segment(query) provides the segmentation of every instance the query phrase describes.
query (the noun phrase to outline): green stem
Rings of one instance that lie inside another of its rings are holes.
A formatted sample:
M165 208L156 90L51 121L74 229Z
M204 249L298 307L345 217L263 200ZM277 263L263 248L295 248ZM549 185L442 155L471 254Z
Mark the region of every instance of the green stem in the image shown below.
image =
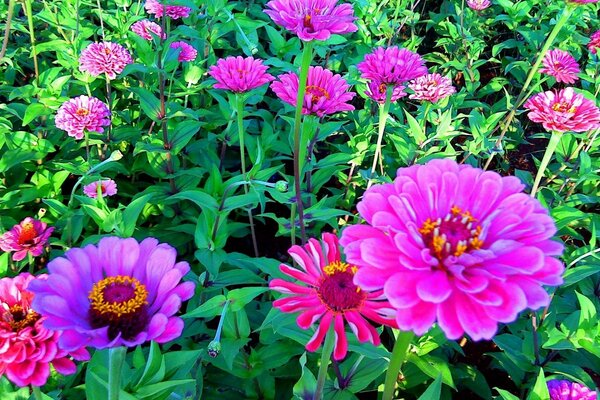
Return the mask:
M326 335L325 341L322 350L321 358L321 362L318 373L316 390L314 394L313 400L321 400L323 396L323 392L324 386L327 376L327 371L330 359L333 352L335 343L335 339L334 322L332 321L329 329Z
M297 207L297 206L295 202L291 204L290 218L291 222L290 228L291 242L292 245L295 245L296 239L296 229L295 222Z
M42 393L40 387L32 385L31 386L32 392L34 396L35 400L43 400L43 398L44 398Z
M551 158L555 151L557 146L560 141L562 134L561 132L553 131L540 165L537 173L535 179L531 192L531 197L535 197L540 183L546 169L549 163Z
M299 79L294 124L294 150L293 154L294 162L294 178L297 208L301 233L302 244L306 242L306 235L304 223L304 209L302 201L302 195L301 184L302 180L300 168L300 157L299 159L301 140L301 136L302 110L303 106L309 67L312 59L312 52L314 45L314 41L305 42L302 57ZM294 225L294 219L290 222Z
M109 348L108 353L108 400L119 400L120 388L120 381L122 368L125 358L127 348L123 346Z
M384 390L382 400L392 400L394 393L397 380L401 367L405 360L408 353L409 346L414 336L414 333L410 332L399 331L395 342L390 361L386 374Z
M31 45L32 49L31 50L33 57L35 77L36 79L36 85L39 86L39 72L37 56L35 35L33 21L33 16L32 11L31 0L25 0L26 14L27 12L28 27L30 38Z
M370 175L367 186L367 190L371 186L373 182L373 178L376 168L378 159L381 155L381 151L383 135L385 131L386 122L389 114L389 110L391 105L391 98L393 93L394 87L393 85L388 85L386 92L386 98L385 103L379 105L378 137L377 141L375 154L372 166Z
M2 47L0 51L0 61L6 53L7 48L8 44L11 25L12 20L14 12L15 0L9 0L8 7L7 17L5 25L5 32L4 37L2 43Z

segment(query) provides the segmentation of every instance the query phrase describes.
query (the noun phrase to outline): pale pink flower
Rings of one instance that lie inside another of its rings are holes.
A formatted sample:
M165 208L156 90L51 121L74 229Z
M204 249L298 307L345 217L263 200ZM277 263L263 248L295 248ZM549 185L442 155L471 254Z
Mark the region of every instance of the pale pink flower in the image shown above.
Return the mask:
M235 57L231 56L224 59L219 59L216 65L211 66L208 74L218 81L213 88L220 89L229 90L240 93L246 92L272 81L274 77L266 72L268 67L263 64L263 60L250 57L244 58L240 56Z
M136 22L131 26L131 30L139 36L148 41L153 39L152 33L153 34L162 39L166 39L166 35L163 31L160 25L148 20L141 20Z
M303 105L303 114L314 114L321 117L327 114L331 114L343 111L349 111L354 110L354 106L347 104L356 94L348 91L350 87L345 80L338 74L334 74L330 71L319 66L317 67L309 66L306 89ZM281 100L295 107L297 98L299 81L298 74L290 72L279 76L279 80L272 83L271 88Z
M145 8L148 13L155 16L156 18L160 18L164 15L165 11L167 16L175 20L182 18L187 18L190 14L192 10L191 8L183 6L166 5L156 0L147 0L145 4ZM168 0L165 0L165 3L168 3Z
M170 48L175 49L179 49L178 60L180 62L190 62L195 60L197 56L197 50L192 46L185 42L181 41L171 43Z
M367 54L362 62L357 65L363 79L370 80L385 84L398 85L421 76L427 74L427 68L424 61L420 55L403 48L393 46L387 48L381 47L374 49L372 53Z
M420 77L411 82L408 86L414 93L409 96L409 98L424 101L429 101L434 103L455 93L456 89L452 85L451 80L436 73L428 74Z
M305 246L294 245L288 251L300 269L280 264L280 271L302 284L294 283L281 279L273 279L269 285L272 290L291 295L274 301L273 306L286 313L300 312L297 319L298 326L303 329L309 329L313 324L318 323L315 333L306 345L307 350L313 352L319 348L332 323L335 333L334 359L340 360L345 357L348 347L345 326L347 322L360 342L370 342L376 345L380 344L379 334L373 326L365 320L365 317L378 323L396 327L393 310L388 302L382 299L382 290L366 291L352 283L356 268L342 261L337 236L330 233L323 233L321 242L311 237Z
M96 181L84 186L83 190L84 194L91 198L97 198L98 192L98 187L100 187L100 192L102 197L112 196L117 193L117 187L116 182L111 179L106 180Z
M566 132L566 131L583 132L600 127L600 111L593 101L587 99L582 95L575 92L573 88L568 87L559 91L548 91L534 95L525 102L524 107L530 110L528 114L529 119L535 122L540 123L549 131Z
M600 48L600 30L599 30L592 34L590 38L590 42L587 45L587 46L589 50L592 54L596 54L597 53L597 49Z
M566 51L555 49L547 52L543 60L543 67L539 71L554 77L557 82L562 82L571 84L580 78L577 76L580 71L577 61Z
M383 289L385 296L396 310L396 320L400 329L422 335L436 322L449 339L458 339L466 333L474 340L491 339L497 331L499 323L511 323L525 308L536 309L549 305L550 297L542 285L561 285L564 266L558 258L563 252L563 245L551 239L557 230L553 219L539 201L522 192L524 186L516 177L507 177L447 159L436 159L424 164L399 169L394 182L371 186L356 207L367 224L353 225L344 229L340 240L348 262L359 267L353 282L366 291Z
M489 7L490 7L491 3L490 0L467 0L466 2L469 8L470 8L477 11L481 11Z
M272 0L265 5L270 9L264 11L276 23L289 31L293 32L303 41L319 40L321 41L326 40L333 34L344 34L354 32L358 29L354 22L355 18L353 14L353 10L352 5L345 3L336 6L337 0Z
M579 383L566 380L558 380L555 379L547 381L547 385L550 397L550 400L597 400L597 392Z
M596 3L599 1L597 0L567 0L567 2L569 2L579 4L587 4Z
M92 131L100 133L104 131L104 127L110 125L110 112L106 104L94 97L90 97L84 95L71 99L61 105L55 117L55 123L58 128L66 131L68 135L82 140L85 131Z
M85 48L81 53L79 60L80 65L79 68L82 72L87 72L94 76L98 76L104 74L110 79L115 79L117 74L122 72L126 65L131 64L133 61L131 56L127 49L117 43L109 42L101 42L99 43L92 43Z
M15 261L19 261L25 258L28 253L35 257L43 253L44 247L47 243L50 236L54 230L54 227L47 227L47 224L43 222L27 216L25 219L0 236L0 249L6 252L15 252L11 258Z
M373 80L368 82L367 86L367 90L365 92L366 95L375 101L379 103L385 103L387 94L388 85L385 83ZM392 86L392 93L390 101L393 102L397 101L398 99L407 95L407 94L404 90L404 86L400 85L389 85Z

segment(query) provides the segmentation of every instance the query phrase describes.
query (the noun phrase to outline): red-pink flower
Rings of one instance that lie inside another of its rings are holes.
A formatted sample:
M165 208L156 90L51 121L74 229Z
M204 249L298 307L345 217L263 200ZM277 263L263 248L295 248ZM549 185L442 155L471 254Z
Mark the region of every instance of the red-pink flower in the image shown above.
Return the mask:
M342 261L337 237L330 233L323 233L321 243L312 237L304 247L294 245L288 251L301 270L284 264L280 264L280 271L303 284L302 285L281 279L273 279L269 285L272 290L291 295L274 301L273 306L286 313L300 312L296 323L303 329L307 329L318 322L318 327L305 348L309 351L317 351L332 323L334 327L336 340L333 357L337 360L343 359L347 352L347 342L345 323L347 323L360 342L370 342L379 346L380 339L377 331L364 317L379 323L395 327L394 314L388 302L382 299L382 290L366 291L352 283L356 268Z
M498 173L458 164L450 159L437 159L424 164L399 169L395 180L391 183L376 185L367 190L356 208L368 224L353 225L344 229L340 240L349 263L359 267L353 282L365 290L383 290L386 297L396 310L396 320L400 329L411 330L419 335L425 334L436 321L449 339L457 339L466 333L474 340L489 339L495 335L499 323L511 323L525 308L536 309L549 305L550 298L543 285L555 286L562 283L563 264L556 258L563 253L563 245L551 239L557 229L547 210L537 200L522 192L524 186L516 177L502 177Z
M598 2L598 0L567 0L567 2L569 2L579 4L589 4Z
M191 14L192 9L188 7L182 6L165 5L156 0L147 0L145 4L145 8L148 13L155 16L157 18L161 18L165 14L165 10L167 16L175 20L182 18L186 18Z
M131 30L139 36L148 41L153 39L152 33L153 34L162 39L166 39L166 35L162 30L161 26L151 21L145 19L136 22L131 26Z
M175 49L179 49L178 60L180 62L190 62L195 60L197 56L197 51L194 47L183 41L179 41L171 43L170 48Z
M420 77L411 82L408 86L414 93L409 96L409 98L418 100L427 101L434 103L455 93L456 89L452 85L451 80L436 73L428 74Z
M367 90L365 92L366 95L375 101L379 103L385 103L387 94L388 84L373 80L368 82L367 86ZM400 85L390 85L392 88L392 94L390 100L391 102L395 102L400 98L406 96L407 94L404 90L404 86Z
M587 45L587 46L589 50L592 54L596 54L597 53L597 49L600 48L600 30L599 30L592 34L590 38L590 42Z
M543 68L540 69L540 72L555 77L556 81L572 84L579 79L578 75L580 71L577 61L566 51L555 49L547 52L543 60Z
M270 9L264 11L275 23L294 33L303 41L320 40L326 40L333 34L344 34L354 32L358 29L354 22L355 18L353 14L353 10L352 5L346 3L336 6L337 0L272 0L265 5Z
M116 182L111 179L96 181L84 186L83 190L84 194L91 198L97 198L99 189L102 197L112 196L117 193L117 187Z
M122 46L116 43L110 42L101 42L99 43L92 43L85 48L81 53L79 60L80 65L79 68L82 72L87 72L94 76L98 76L104 74L110 79L115 79L117 74L122 72L126 65L131 64L133 61L129 52Z
M47 227L47 224L43 222L27 216L25 219L0 236L0 249L6 252L15 252L11 258L15 261L19 261L25 258L28 253L35 257L41 255L48 240L55 227Z
M85 348L81 348L75 351L67 352L60 347L58 342L61 335L61 331L53 331L45 328L43 324L44 318L30 308L33 294L27 290L30 281L46 279L45 275L35 277L26 272L14 278L0 278L0 375L5 375L11 381L21 387L29 385L40 386L45 384L50 374L50 363L60 374L67 375L76 373L76 366L70 357L80 360L89 360L89 354Z
M386 48L382 47L377 48L365 56L363 61L356 65L363 79L375 81L386 84L398 85L421 76L427 74L427 69L421 56L404 48L399 48L396 46Z
M487 8L492 4L489 0L467 0L466 2L468 6L472 9L477 11L481 11Z
M110 125L110 112L106 104L94 97L90 97L83 95L64 102L57 112L55 119L55 123L58 128L66 131L68 135L82 140L85 131L94 131L100 133L104 131L103 127Z
M250 57L244 58L240 56L235 57L231 56L224 59L218 59L217 64L210 67L209 74L218 81L213 87L219 89L229 90L240 93L246 92L272 81L274 77L266 72L268 67L263 64L263 60Z
M354 110L354 106L346 103L352 99L356 94L352 92L348 92L349 86L345 80L338 74L334 74L330 71L321 67L317 67L309 66L306 89L303 105L303 114L315 114L320 117L327 114L331 114L343 111L349 111ZM299 79L297 74L291 72L278 76L279 81L272 82L271 87L278 97L285 102L294 106L296 105L298 90Z
M566 132L566 131L583 132L600 126L600 111L593 101L587 99L582 95L575 92L573 88L568 87L559 91L548 91L536 94L527 100L523 106L531 111L528 114L529 119L535 122L540 123L549 131Z

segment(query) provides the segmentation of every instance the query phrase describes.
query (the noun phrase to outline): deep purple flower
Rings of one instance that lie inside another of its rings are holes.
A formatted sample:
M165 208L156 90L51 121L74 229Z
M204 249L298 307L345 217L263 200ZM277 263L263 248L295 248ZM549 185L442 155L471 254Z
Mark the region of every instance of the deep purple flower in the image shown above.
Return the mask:
M420 55L404 48L399 48L396 46L386 48L382 47L374 49L372 53L367 54L362 62L357 65L363 79L371 80L386 84L398 85L421 76L427 74L427 68L424 61Z
M11 258L15 261L19 261L25 258L28 253L35 257L41 255L48 240L55 227L47 227L47 223L28 217L0 236L0 249L6 252L15 252Z
M550 396L550 400L597 400L597 392L589 389L589 388L576 382L572 382L567 380L551 380L547 382L548 389Z

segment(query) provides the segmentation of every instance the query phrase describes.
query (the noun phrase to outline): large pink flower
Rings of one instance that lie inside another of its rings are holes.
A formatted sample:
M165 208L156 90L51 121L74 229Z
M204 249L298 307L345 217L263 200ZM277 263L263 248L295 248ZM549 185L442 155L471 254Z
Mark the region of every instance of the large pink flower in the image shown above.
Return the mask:
M114 196L117 192L117 186L115 181L111 179L105 179L107 180L96 181L84 186L83 191L85 195L91 198L97 198L99 187L100 191L101 197Z
M346 3L336 6L337 0L273 0L266 3L269 10L265 10L265 13L270 16L275 23L294 33L303 41L320 40L327 40L333 34L344 34L354 32L358 29L354 22L355 18L353 14L353 9L351 5Z
M192 10L191 8L183 6L165 5L156 0L147 0L145 4L145 8L148 13L155 16L156 18L160 18L166 13L167 16L175 20L182 18L187 18L190 14ZM164 1L168 3L168 0Z
M597 0L567 0L567 2L569 2L579 4L586 4L595 3L599 1Z
M357 65L363 79L376 81L380 83L398 85L421 76L427 74L427 69L421 56L404 48L399 48L396 46L386 48L382 47L377 48L365 56L363 61Z
M131 26L131 30L139 36L148 41L153 39L152 33L153 34L162 39L166 39L166 35L163 31L160 25L148 20L141 20L136 22Z
M266 72L268 67L263 64L263 60L250 57L244 58L240 56L235 57L231 56L224 59L218 59L217 64L210 67L209 75L216 79L217 83L213 88L229 90L240 93L246 92L272 81L274 77Z
M490 339L495 335L499 323L510 323L526 308L536 309L549 305L550 297L541 285L558 285L562 283L563 264L556 257L562 255L563 245L550 239L557 232L554 222L540 202L521 192L524 186L516 177L505 177L447 159L437 159L427 163L399 169L396 179L392 183L376 185L367 190L357 209L368 224L350 226L343 230L341 240L348 262L359 267L353 282L365 290L384 290L385 296L397 311L396 320L400 329L414 331L417 335L425 334L436 320L449 339L458 339L466 332L473 340Z
M600 126L600 111L593 101L587 99L582 95L575 92L572 87L568 87L559 91L549 91L537 94L528 99L524 106L531 111L527 115L532 121L540 123L549 131L567 132L565 131L583 132Z
M47 227L46 223L26 216L25 219L0 236L0 249L6 252L15 252L11 258L15 261L19 261L25 258L28 253L34 256L38 256L42 254L45 246L50 236L54 230L54 227Z
M408 86L414 93L409 96L409 98L418 100L427 101L434 103L455 93L456 89L452 85L451 80L436 73L428 74L420 77L411 82Z
M124 47L116 43L110 42L102 42L98 43L92 43L85 48L81 53L79 60L80 65L79 68L82 72L87 72L94 76L98 76L104 74L110 79L115 79L117 74L122 72L125 66L133 62L131 55Z
M366 317L378 323L395 327L394 313L388 302L382 299L382 290L363 290L352 282L356 268L342 261L337 236L330 233L323 233L321 242L312 238L302 247L294 245L288 251L301 270L281 263L280 270L292 278L303 283L302 285L274 278L269 285L272 290L291 295L274 301L274 307L288 313L300 312L296 322L303 329L308 329L318 321L318 327L305 348L310 351L316 351L321 344L332 322L336 335L334 354L336 360L343 359L347 352L347 343L345 323L349 325L360 342L370 342L376 345L380 343L379 333L363 318Z
M106 104L94 97L90 97L83 95L64 102L57 112L55 119L55 123L58 128L66 131L68 135L79 139L83 139L85 131L92 131L100 133L104 131L104 127L110 125L110 112Z
M490 7L491 3L490 0L467 0L466 2L469 8L470 8L477 11L481 11L489 7Z
M194 47L183 41L179 41L171 43L170 48L178 50L179 48L178 59L179 62L190 62L195 60L197 56L197 51Z
M592 54L596 54L597 53L597 49L600 48L600 30L599 30L592 34L590 38L590 42L587 45L587 46L589 50Z
M571 84L579 79L578 75L580 71L577 61L566 51L558 49L554 49L547 52L543 60L543 67L539 71L554 77L557 82L562 82Z
M70 357L80 360L89 360L89 353L83 348L75 349L69 353L59 346L60 331L52 331L43 326L44 318L30 308L33 296L27 289L31 281L45 279L45 275L35 277L26 272L14 278L0 278L0 375L6 375L9 380L21 387L29 385L40 386L45 384L50 374L50 363L60 374L67 375L76 373L76 366Z
M349 111L354 110L354 106L347 104L356 94L352 92L348 92L349 86L345 80L338 74L334 75L331 71L318 66L316 67L310 66L308 73L306 91L303 104L303 114L315 114L320 117L326 114L331 114L343 111ZM290 72L279 76L279 80L272 83L271 88L282 101L295 106L297 98L299 81L298 74Z
M550 397L550 400L597 400L597 392L592 390L585 386L579 383L566 380L558 380L555 379L547 381L547 385Z

